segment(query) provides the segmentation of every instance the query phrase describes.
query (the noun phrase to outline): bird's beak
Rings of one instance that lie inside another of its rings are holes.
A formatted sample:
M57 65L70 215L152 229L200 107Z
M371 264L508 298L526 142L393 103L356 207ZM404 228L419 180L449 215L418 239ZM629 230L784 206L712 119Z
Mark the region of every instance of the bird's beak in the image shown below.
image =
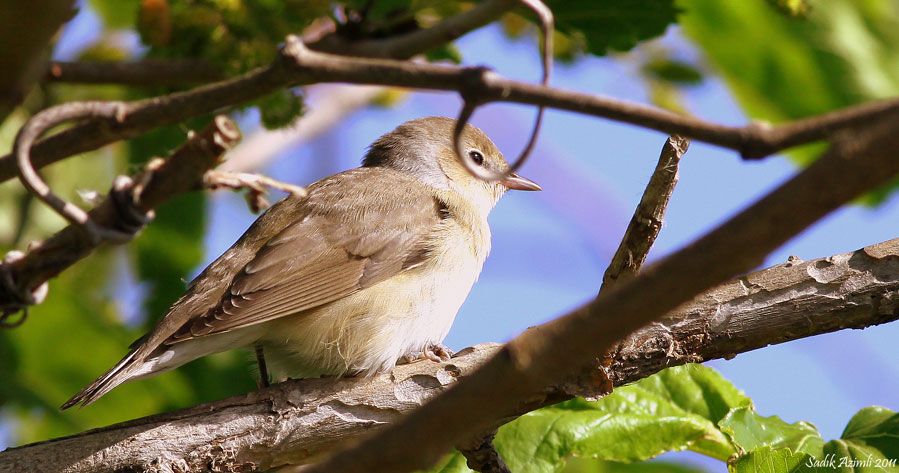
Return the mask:
M508 189L516 190L531 191L540 191L542 190L541 186L534 182L515 173L512 173L505 179L500 182Z

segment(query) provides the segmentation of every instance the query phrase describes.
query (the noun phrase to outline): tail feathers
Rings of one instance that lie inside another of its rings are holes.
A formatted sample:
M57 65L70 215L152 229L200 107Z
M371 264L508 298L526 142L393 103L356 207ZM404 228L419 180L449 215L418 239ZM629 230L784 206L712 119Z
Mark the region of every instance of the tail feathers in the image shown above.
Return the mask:
M64 410L70 408L76 405L86 406L92 403L107 393L120 384L131 378L135 367L140 366L140 363L133 363L137 351L132 351L118 363L108 371L63 404L60 409Z

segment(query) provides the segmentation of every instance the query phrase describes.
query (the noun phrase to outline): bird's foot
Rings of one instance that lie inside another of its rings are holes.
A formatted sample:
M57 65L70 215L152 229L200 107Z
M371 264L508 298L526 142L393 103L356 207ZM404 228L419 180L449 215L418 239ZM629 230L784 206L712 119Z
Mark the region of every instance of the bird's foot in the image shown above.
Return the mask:
M403 355L397 362L399 365L412 363L417 361L426 360L437 362L442 362L449 361L454 352L447 347L441 344L430 344L421 352Z

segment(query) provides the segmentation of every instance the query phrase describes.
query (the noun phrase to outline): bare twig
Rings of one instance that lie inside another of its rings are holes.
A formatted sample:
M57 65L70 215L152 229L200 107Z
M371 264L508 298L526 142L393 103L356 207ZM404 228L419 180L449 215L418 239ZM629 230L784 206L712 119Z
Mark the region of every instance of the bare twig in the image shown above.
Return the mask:
M30 150L32 145L45 131L68 121L90 119L90 118L108 120L114 122L120 120L124 105L120 102L73 102L56 106L42 111L30 119L19 131L16 137L13 150L18 168L20 180L29 191L59 214L72 225L78 226L85 230L95 245L104 240L122 242L130 240L131 234L97 225L84 210L56 195L37 173L31 162Z
M87 214L90 220L101 226L131 233L142 223L129 219L130 213L121 210L133 207L142 213L147 213L165 201L179 194L201 188L203 174L210 168L218 164L222 154L239 140L240 134L234 122L222 115L215 118L212 124L198 134L190 134L186 143L176 150L168 160L152 160L146 170L132 179L121 177L117 178L109 197ZM34 301L24 300L21 295L33 293L52 277L89 254L100 243L86 235L78 224L72 224L41 243L32 246L26 255L0 265L0 273L4 274L5 284L0 284L0 307L5 311L15 311Z
M308 472L404 472L427 467L458 442L491 428L497 419L530 400L544 389L573 375L593 357L606 351L616 342L646 324L659 318L702 292L759 264L763 257L818 219L859 195L883 184L899 172L899 160L894 159L893 151L899 147L899 134L894 123L886 121L835 139L829 151L817 161L764 198L700 239L643 271L632 280L619 285L576 311L524 333L507 344L475 373L426 405L362 442L336 452L324 461L310 468ZM496 383L497 379L514 379L515 383Z
M237 78L211 84L188 91L127 103L122 123L111 129L96 121L91 121L41 140L33 146L32 156L35 166L40 167L81 152L136 135L154 128L248 101L284 87L326 82L341 82L451 91L457 91L482 103L497 101L536 105L601 117L673 134L677 134L740 151L745 158L759 158L789 147L824 139L839 130L867 125L899 114L899 99L877 101L778 126L751 124L744 127L725 126L647 106L599 96L510 80L483 69L379 59L352 58L317 52L304 47L297 38L291 38L275 64L246 73ZM10 178L16 173L12 157L0 157L0 181Z
M306 190L302 187L283 182L258 174L208 170L203 177L204 186L213 190L224 187L234 190L247 190L246 198L251 210L256 213L271 206L265 197L268 193L268 188L280 190L297 197L306 197Z
M54 61L47 66L46 79L50 82L59 82L85 84L116 84L132 86L172 86L196 84L222 80L223 76L220 70L208 62L201 60L144 59L140 61L130 62L76 62Z
M608 290L615 282L628 279L636 275L646 258L661 229L666 208L678 179L678 168L680 160L689 147L690 139L675 135L666 140L656 167L617 249L604 273L601 290Z
M0 472L37 471L101 472L122 471L209 471L212 466L246 466L246 470L263 471L281 466L304 464L346 441L393 423L466 377L501 349L494 343L463 350L447 363L420 362L401 366L372 378L315 379L288 381L263 390L165 414L140 419L63 438L15 448L0 454ZM633 382L673 365L722 358L774 344L849 328L860 328L899 320L899 238L852 252L799 263L789 263L754 272L704 293L674 311L660 323L647 326L625 339L611 366L612 378L617 387ZM516 415L572 397L567 384L548 389L511 411ZM591 389L589 383L577 391Z
M481 94L472 94L470 90L460 90L464 103L454 126L452 142L457 159L471 174L487 181L499 181L514 173L524 165L535 145L541 128L545 110L543 105L538 106L536 117L525 146L517 159L513 160L508 169L501 172L492 171L479 165L465 153L462 147L462 133L481 100ZM520 2L535 13L539 19L541 32L542 86L548 86L551 76L552 70L554 19L552 11L540 0L520 0Z

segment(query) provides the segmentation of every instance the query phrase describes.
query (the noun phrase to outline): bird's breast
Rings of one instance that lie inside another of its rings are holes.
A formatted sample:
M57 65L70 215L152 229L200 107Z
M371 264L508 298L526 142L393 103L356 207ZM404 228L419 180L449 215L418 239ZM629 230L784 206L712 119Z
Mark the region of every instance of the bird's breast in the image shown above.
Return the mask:
M432 344L441 343L448 333L456 315L478 277L489 250L489 228L474 232L450 218L440 224L428 242L428 257L419 265L344 298L312 311L292 317L292 322L284 319L278 332L283 340L275 350L288 353L301 370L286 370L292 375L308 376L361 372L372 373L389 369L403 355L420 352Z

